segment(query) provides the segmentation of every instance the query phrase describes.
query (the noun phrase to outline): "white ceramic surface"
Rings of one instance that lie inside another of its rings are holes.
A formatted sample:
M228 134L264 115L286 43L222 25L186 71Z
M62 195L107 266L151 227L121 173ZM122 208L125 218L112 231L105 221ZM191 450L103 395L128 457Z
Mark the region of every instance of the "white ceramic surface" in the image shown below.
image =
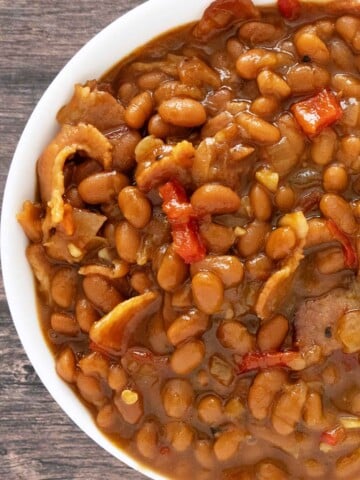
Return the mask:
M45 92L32 114L22 135L12 161L5 190L2 209L1 232L1 256L5 289L12 317L20 339L29 358L42 382L56 401L70 418L91 438L115 457L153 479L159 480L166 478L151 471L146 467L139 464L111 443L98 429L94 423L90 414L69 387L57 376L54 366L54 359L45 342L39 326L32 273L25 257L25 249L28 241L16 219L16 213L20 211L25 200L34 198L36 177L35 166L37 158L58 129L55 117L60 107L67 102L72 94L74 84L99 77L123 57L158 35L175 27L198 19L212 0L150 0L118 19L100 32L77 53L60 72ZM263 5L273 3L266 0L254 0L254 4Z

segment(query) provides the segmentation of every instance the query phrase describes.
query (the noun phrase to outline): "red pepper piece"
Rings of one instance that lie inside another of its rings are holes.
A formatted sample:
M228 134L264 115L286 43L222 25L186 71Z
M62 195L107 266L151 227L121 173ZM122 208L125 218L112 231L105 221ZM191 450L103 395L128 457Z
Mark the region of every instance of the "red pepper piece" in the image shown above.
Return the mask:
M273 367L289 367L291 364L291 362L299 358L299 352L291 351L285 352L275 352L249 353L244 355L238 365L237 373L240 374L259 369L265 369Z
M355 269L358 267L358 259L357 254L353 246L351 241L347 235L341 230L333 220L329 219L326 223L327 228L333 236L342 246L346 268Z
M301 6L299 0L278 0L278 8L280 13L285 19L290 20L294 20L299 17L299 16L301 12Z
M242 19L259 18L259 12L251 0L214 0L205 11L201 19L195 27L192 34L198 39L204 42L225 28L230 26L238 20Z
M321 443L325 443L331 446L335 446L339 444L345 440L346 436L346 432L344 428L340 425L336 425L335 427L329 430L322 433L320 437L320 441Z
M342 117L342 110L335 95L331 92L325 89L313 97L296 103L291 106L291 110L302 129L307 135L312 136L318 135L323 129L333 124Z
M159 188L160 195L163 199L163 204L162 208L168 219L172 228L172 235L174 244L174 248L177 254L182 257L186 264L193 263L202 260L206 254L206 249L199 233L198 222L198 217L194 211L192 206L188 200L186 193L182 185L176 179L168 182Z

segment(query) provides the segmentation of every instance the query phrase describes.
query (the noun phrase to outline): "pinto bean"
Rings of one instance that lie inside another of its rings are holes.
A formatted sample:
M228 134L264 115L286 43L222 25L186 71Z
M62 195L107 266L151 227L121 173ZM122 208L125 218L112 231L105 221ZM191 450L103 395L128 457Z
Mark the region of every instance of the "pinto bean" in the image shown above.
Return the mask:
M61 307L66 309L71 307L75 299L77 288L77 275L76 271L72 268L67 267L63 267L58 269L52 278L51 283L51 295L54 301Z
M264 247L266 235L270 230L270 226L268 223L262 222L255 220L246 226L246 233L239 237L237 244L237 249L240 255L244 257L249 257L257 253Z
M297 242L296 235L294 231L291 227L278 227L270 233L266 240L265 251L266 253L271 259L276 260L282 259L288 256L294 248Z
M279 102L276 97L272 96L261 96L254 99L252 103L250 109L251 112L260 117L270 117L279 110Z
M214 215L219 214L232 213L237 211L240 207L241 201L238 195L230 188L223 185L208 183L196 189L191 198L191 203L197 212L203 215L208 214L212 214Z
M324 419L323 412L322 397L318 392L312 391L308 393L306 402L304 408L304 415L303 413L304 420L309 428L314 429L320 429L320 430L324 428Z
M325 191L330 192L341 192L346 190L349 182L348 173L343 165L329 165L323 172L323 186Z
M251 351L254 349L255 341L254 336L250 334L245 326L238 321L233 320L231 321L223 321L218 328L216 334L219 341L225 348L231 349L242 355Z
M341 479L344 478L356 478L356 476L360 470L360 446L351 452L345 455L340 457L336 462L335 470L337 478Z
M164 436L165 438L176 452L184 452L190 448L194 438L194 432L192 428L186 423L182 421L174 421L166 424L164 428Z
M188 268L182 259L174 250L171 245L166 251L161 261L157 275L157 280L162 289L169 291L173 291L179 287L185 280L187 276L188 272Z
M235 241L235 234L233 229L225 226L210 222L205 222L200 225L199 229L202 238L206 246L209 253L224 254L231 248Z
M257 220L261 222L266 222L271 218L272 212L272 203L271 198L269 194L265 188L257 183L251 187L249 196L250 200L250 204L254 215Z
M212 445L210 441L206 439L200 439L195 442L194 451L195 457L198 462L203 468L211 470L214 465L214 457Z
M136 435L136 445L137 449L144 458L150 459L154 459L158 453L158 426L155 422L150 420L144 423L138 431Z
M275 40L280 37L282 33L282 29L273 25L269 23L254 21L249 21L242 25L239 29L238 35L240 39L246 40L252 44L257 44L267 42L271 42Z
M341 230L348 234L354 234L357 229L357 223L354 216L350 204L340 196L332 193L329 193L322 196L320 203L320 209L322 213L325 217L334 221L338 225Z
M149 222L151 218L152 211L151 204L147 197L136 187L131 186L127 186L121 190L118 196L118 200L119 206L125 218L136 228L144 228Z
M316 267L320 273L325 274L330 274L338 272L345 268L345 261L343 252L340 248L336 247L332 247L321 251L316 254L315 261Z
M330 84L331 77L329 72L324 68L316 64L309 65L304 63L300 63L290 67L287 73L287 82L293 94L297 95L302 94L309 94L320 90L326 87Z
M360 81L356 77L349 74L344 74L338 73L333 76L331 81L332 87L342 93L342 95L349 97L354 97L358 99L360 98Z
M154 90L159 87L161 83L167 80L169 80L169 76L165 73L158 70L154 70L154 71L143 73L139 78L138 76L137 83L138 85L141 90Z
M80 329L75 317L71 314L58 312L54 312L51 316L50 321L52 329L61 334L72 336L76 336L79 332Z
M276 205L281 211L286 212L291 211L295 204L296 198L295 193L291 186L285 185L283 185L276 191L275 196L275 203Z
M206 352L204 343L199 340L193 340L177 346L170 359L170 365L172 369L176 374L181 375L186 375L190 373L198 367L202 362L204 358Z
M94 405L98 408L104 406L107 400L104 392L102 388L100 380L92 376L87 376L79 371L76 380L76 384L81 396L88 402Z
M133 425L139 422L144 413L143 400L141 395L137 390L126 389L121 391L117 391L114 396L114 403L116 407L125 421L130 424Z
M67 382L72 383L76 381L76 360L75 355L73 351L70 347L65 347L59 354L56 359L56 371L61 378Z
M209 85L215 89L219 88L221 84L220 78L218 72L212 68L203 61L198 58L195 57L191 58L185 58L180 64L178 68L179 76L181 82L187 85L201 87L205 85Z
M208 425L216 426L222 423L224 418L222 403L221 399L215 395L209 394L202 397L198 404L197 409L198 416L200 420Z
M271 51L259 48L255 48L247 51L240 55L236 62L236 70L239 76L248 80L255 79L260 71L266 68L271 69L275 69L283 65L291 64L292 58L289 54Z
M330 53L326 45L315 32L310 30L307 26L298 31L294 38L294 42L298 53L300 57L309 56L314 62L325 65L329 63L330 59Z
M248 397L248 404L251 414L258 420L264 420L269 414L271 405L272 405L275 395L280 391L286 381L286 374L283 370L271 369L273 370L263 371L257 374L249 390Z
M160 115L164 121L170 124L182 127L195 127L204 124L206 120L206 113L205 109L201 103L190 98L173 97L172 99L166 100L160 105L158 110Z
M264 96L274 96L281 99L288 97L291 93L291 89L285 80L279 75L275 73L270 70L262 70L257 77L257 82L260 93Z
M304 381L300 381L296 384L286 386L274 406L271 418L272 424L276 432L282 435L288 435L293 432L297 423L301 420L302 410L305 404L307 395L307 386Z
M289 329L289 325L288 321L284 316L279 314L274 317L265 323L261 325L261 326L257 334L257 343L261 351L265 351L278 350L281 346L287 335Z
M308 234L307 234L305 247L307 248L329 242L332 240L332 236L326 225L326 220L322 218L317 218L315 217L308 220Z
M116 391L122 391L126 386L128 381L128 377L125 371L122 367L121 365L115 364L110 367L108 374L108 383L110 388Z
M143 127L145 123L150 117L153 110L153 104L152 95L147 91L145 91L140 93L131 99L125 111L125 120L127 124L130 128L139 129Z
M92 324L100 318L99 314L91 303L85 298L81 298L77 300L75 307L75 311L76 319L82 331L89 332Z
M115 233L115 239L116 249L120 258L130 263L136 263L139 249L140 249L141 239L140 232L127 221L122 221L116 226Z
M335 26L336 30L339 34L346 42L356 53L360 53L360 32L359 34L360 26L360 21L358 18L346 15L337 19Z
M212 314L218 311L223 303L224 295L224 286L220 278L215 273L203 271L200 271L193 276L192 281L192 290L194 302L199 309L206 314Z
M266 145L271 145L276 143L280 140L281 136L279 128L257 116L246 112L242 112L235 116L236 123L240 126L242 133L247 140L259 143Z
M102 172L96 173L82 180L78 187L78 191L83 201L92 205L104 203L111 203L116 197L121 190L123 188L129 184L129 180L127 176L118 172L113 171L111 172Z
M172 345L177 345L186 340L190 338L199 336L207 330L209 324L209 320L208 316L201 312L195 309L193 309L177 318L170 326L167 331L167 336Z
M124 299L117 289L115 288L109 279L100 275L94 274L85 276L82 284L84 292L86 296L92 303L95 307L106 313L110 312L116 306L124 300Z
M244 274L244 266L236 256L228 255L223 255L221 256L207 256L204 260L191 264L190 268L191 276L195 276L199 272L207 271L214 273L222 282L225 288L229 288L238 284L242 281Z
M88 376L94 376L101 379L106 380L108 376L109 368L109 362L104 356L97 352L93 352L88 355L84 356L78 363L78 365L83 373Z
M352 353L360 351L360 310L354 310L346 312L339 320L337 327L337 335L343 345L343 350L347 353Z
M163 405L167 415L174 418L182 418L186 413L192 405L194 397L194 393L191 385L188 380L182 379L170 379L166 381L161 393Z
M218 461L223 462L227 461L233 457L234 457L245 435L244 432L239 429L234 428L227 431L222 432L217 438L214 444L214 452L216 457Z
M290 478L286 472L281 468L277 465L274 464L267 461L263 461L257 468L257 480L289 480Z
M269 257L263 253L257 255L246 260L245 265L245 269L250 280L266 281L270 277L274 267L273 263Z

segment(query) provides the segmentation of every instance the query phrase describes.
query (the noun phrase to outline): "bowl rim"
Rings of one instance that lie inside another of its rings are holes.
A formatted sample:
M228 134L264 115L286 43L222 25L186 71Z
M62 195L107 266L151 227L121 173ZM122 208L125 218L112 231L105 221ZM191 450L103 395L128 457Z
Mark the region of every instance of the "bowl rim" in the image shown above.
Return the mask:
M5 187L2 204L0 232L2 274L6 298L12 319L25 352L43 385L63 411L85 434L106 451L125 464L153 480L167 480L167 477L153 470L134 458L112 442L97 426L92 416L70 387L56 373L54 366L54 357L47 345L40 327L35 294L34 280L24 252L28 241L15 216L20 211L24 200L35 198L35 163L41 152L54 135L58 128L55 116L60 107L70 99L75 83L81 83L93 78L98 78L105 73L120 60L159 35L177 27L198 19L212 0L184 0L180 2L174 1L169 9L169 0L148 0L117 18L88 41L64 66L46 89L30 115L19 140L11 162ZM253 0L256 5L265 6L274 4L274 0ZM119 40L119 48L108 48L109 43L113 46ZM147 28L138 30L139 22L145 24ZM127 42L121 42L125 37Z

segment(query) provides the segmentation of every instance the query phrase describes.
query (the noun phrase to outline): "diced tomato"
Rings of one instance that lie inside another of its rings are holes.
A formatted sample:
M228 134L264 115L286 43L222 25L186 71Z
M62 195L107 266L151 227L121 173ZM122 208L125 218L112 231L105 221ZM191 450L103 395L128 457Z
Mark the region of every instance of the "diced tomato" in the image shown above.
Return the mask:
M329 219L326 223L328 229L333 236L342 246L346 268L355 269L358 267L358 259L356 251L351 241L347 235L340 229L334 221Z
M275 352L249 353L244 355L241 360L238 364L238 368L237 373L240 374L259 369L265 369L273 367L290 367L291 363L299 358L299 352L291 351L285 352Z
M303 101L301 101L292 105L291 110L302 129L307 135L312 136L318 135L323 129L331 125L337 121L342 117L342 110L338 101L334 94L325 89L315 96Z
M242 19L255 18L259 17L259 12L251 0L214 0L205 11L201 19L195 27L192 34L199 40L204 41L215 35L223 29L230 26L238 20Z
M323 432L320 437L320 442L331 446L335 446L339 444L345 440L346 436L346 432L343 426L339 425L336 426L330 430Z
M301 12L301 6L299 0L279 0L277 1L278 5L278 8L280 13L285 19L290 20L294 20L299 17L299 16Z
M163 200L162 208L167 217L172 228L172 235L174 244L174 248L177 254L181 256L185 262L189 264L202 260L206 254L206 249L199 233L198 221L198 217L188 199L184 188L176 179L168 182L159 188L159 193Z

